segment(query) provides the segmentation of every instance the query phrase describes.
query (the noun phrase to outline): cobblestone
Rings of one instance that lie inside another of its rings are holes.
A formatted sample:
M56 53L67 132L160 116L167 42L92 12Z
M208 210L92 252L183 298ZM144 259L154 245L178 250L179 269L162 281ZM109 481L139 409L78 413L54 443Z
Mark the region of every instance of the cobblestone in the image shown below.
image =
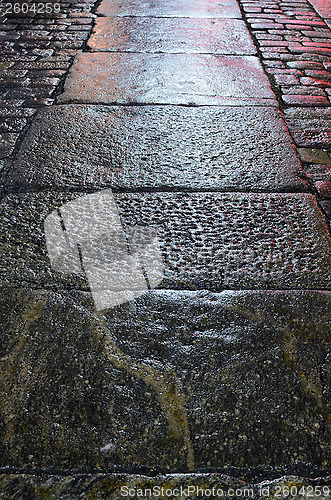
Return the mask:
M96 0L92 0L74 4L59 0L60 12L40 13L29 12L25 14L5 13L5 3L0 11L1 26L0 35L0 159L4 159L13 153L16 143L30 119L38 108L53 104L62 82L73 61L75 54L84 47L94 22L93 10Z
M315 184L316 191L322 200L330 195L331 171L326 150L331 151L331 121L328 112L330 107L331 89L331 23L327 20L323 20L313 7L314 3L306 0L293 0L286 2L279 0L268 2L264 0L238 0L244 14L245 19L261 55L261 60L275 93L280 97L280 105L284 112L286 123L303 161L306 174ZM330 204L323 201L320 205L329 220L331 211ZM303 114L304 109L311 110L313 114ZM296 69L299 73L289 72ZM313 150L315 157L311 159Z
M286 105L301 106L329 106L329 101L325 98L327 97L319 96L294 95L283 95L282 99L283 101Z
M322 181L317 181L315 184L315 186L320 195L323 199L331 199L331 183L330 181L320 180Z
M330 221L331 221L331 200L327 200L320 202L320 207L321 205L322 209Z

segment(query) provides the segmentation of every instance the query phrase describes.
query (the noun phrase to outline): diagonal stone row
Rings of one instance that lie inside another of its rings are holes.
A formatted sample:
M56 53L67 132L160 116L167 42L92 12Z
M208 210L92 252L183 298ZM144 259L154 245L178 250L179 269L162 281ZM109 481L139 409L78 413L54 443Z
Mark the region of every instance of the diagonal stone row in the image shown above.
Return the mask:
M330 156L331 142L330 127L331 61L331 40L330 5L328 1L318 0L307 1L259 0L239 0L245 20L259 50L263 66L269 77L284 109L285 119L304 165L305 170L321 200L320 205L329 219L331 219L331 183Z
M25 128L39 107L52 105L55 101L56 93L71 65L75 54L83 48L91 30L94 17L92 10L96 1L81 2L73 5L61 0L53 3L20 2L1 2L0 7L0 19L1 23L0 34L0 172L14 152Z
M41 470L54 467L64 470L78 469L138 472L217 470L231 466L240 468L243 476L248 467L286 469L290 463L308 463L323 476L328 463L329 358L331 241L325 220L312 193L272 91L236 1L200 2L193 9L183 0L168 2L102 1L87 51L78 53L57 105L41 111L32 123L5 181L6 195L0 206L0 216L4 230L0 242L2 250L0 313L4 327L0 373L1 415L3 424L1 465ZM84 275L65 277L50 268L42 222L52 210L92 191L111 187L115 192L119 213L125 225L151 225L158 231L166 274L160 288L134 301L100 313L95 311Z

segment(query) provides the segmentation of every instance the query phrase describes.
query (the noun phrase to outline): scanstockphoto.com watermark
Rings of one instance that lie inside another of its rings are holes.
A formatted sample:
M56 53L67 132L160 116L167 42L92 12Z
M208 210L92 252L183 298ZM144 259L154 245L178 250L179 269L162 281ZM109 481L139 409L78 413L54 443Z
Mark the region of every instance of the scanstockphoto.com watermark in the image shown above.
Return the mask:
M261 484L254 487L227 488L216 487L204 488L196 485L174 486L173 488L155 485L151 488L147 488L127 486L121 486L120 494L124 498L146 498L157 499L162 498L177 499L214 498L222 499L237 498L291 498L295 497L302 498L321 498L321 500L330 497L330 490L329 486L294 485L289 486L283 485L265 485Z
M121 486L121 496L131 498L150 498L154 499L161 498L228 498L235 497L250 498L254 497L254 488L230 488L226 490L220 487L204 488L195 485L181 486L170 488L155 485L151 488L135 488L127 486ZM266 490L265 493L269 493Z

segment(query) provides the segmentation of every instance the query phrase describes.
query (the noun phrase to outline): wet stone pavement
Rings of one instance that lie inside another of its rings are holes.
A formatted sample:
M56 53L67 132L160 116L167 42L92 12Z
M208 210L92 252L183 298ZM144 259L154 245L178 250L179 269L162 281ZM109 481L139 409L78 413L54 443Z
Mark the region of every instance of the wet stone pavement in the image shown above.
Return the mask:
M331 200L331 9L324 0L248 0L190 1L104 0L97 3L55 3L50 12L11 12L2 4L3 25L0 34L1 189L0 346L0 498L121 498L121 487L140 488L164 487L167 491L188 487L229 489L252 488L250 498L285 498L291 486L291 498L330 498L330 464ZM151 226L158 233L165 277L157 288L128 303L100 311L95 310L85 272L66 274L52 268L47 253L43 221L54 210L85 195L111 187L123 226ZM187 498L186 494L169 493L166 498ZM189 498L200 497L194 489Z

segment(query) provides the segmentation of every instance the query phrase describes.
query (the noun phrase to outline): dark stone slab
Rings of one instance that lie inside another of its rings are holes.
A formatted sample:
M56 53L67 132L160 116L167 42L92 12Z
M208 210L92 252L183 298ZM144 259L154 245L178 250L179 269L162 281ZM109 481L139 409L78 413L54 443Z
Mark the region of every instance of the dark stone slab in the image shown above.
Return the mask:
M64 93L59 96L58 103L144 104L227 105L232 104L248 104L278 106L277 102L258 58L252 56L238 57L189 54L169 54L97 53L84 52L77 56L66 81Z
M123 225L136 226L150 226L156 229L162 251L165 275L160 287L183 289L210 289L217 291L224 289L331 289L331 239L323 216L313 195L307 194L268 194L210 193L153 193L117 194L115 198ZM44 231L44 220L49 213L64 203L84 195L80 193L33 193L19 196L12 195L3 199L0 205L0 218L2 230L0 245L2 258L0 279L2 286L32 286L57 288L74 287L88 289L87 281L72 274L66 275L51 270L47 252Z
M248 30L242 20L230 19L205 19L183 18L154 18L132 17L127 18L113 17L101 17L96 20L93 33L88 42L88 47L94 52L138 52L161 53L185 53L247 55L256 55L256 49Z
M203 189L253 191L307 191L307 183L301 178L304 174L279 110L268 107L204 107L196 108L165 106L114 107L79 105L55 106L41 111L33 123L22 144L6 182L8 190L68 189L72 190L104 188L109 187L120 189L154 188L163 189Z
M196 494L209 496L209 490L217 497L226 496L233 497L233 493L256 500L273 495L281 499L288 498L287 492L292 491L291 500L302 500L302 495L298 492L320 492L319 497L322 500L326 499L330 488L330 478L328 477L314 479L292 475L284 475L276 479L256 482L242 480L219 473L167 474L153 476L134 474L108 474L104 473L55 475L45 474L13 474L0 474L0 493L10 498L15 494L28 495L31 500L43 498L46 494L51 498L64 498L68 500L75 500L83 495L87 498L110 498L116 500L121 500L126 497L135 498L143 497L149 499L151 491L154 498L158 498L162 493L172 500L176 498L183 500L187 498L197 498Z
M53 467L70 470L77 468L125 471L194 471L208 467L282 467L294 462L310 463L312 467L327 467L329 452L327 417L330 404L328 379L330 372L328 353L331 321L330 292L225 292L221 293L157 291L102 314L95 311L89 295L82 292L59 292L25 289L2 289L0 294L1 356L0 372L1 466L44 469Z

